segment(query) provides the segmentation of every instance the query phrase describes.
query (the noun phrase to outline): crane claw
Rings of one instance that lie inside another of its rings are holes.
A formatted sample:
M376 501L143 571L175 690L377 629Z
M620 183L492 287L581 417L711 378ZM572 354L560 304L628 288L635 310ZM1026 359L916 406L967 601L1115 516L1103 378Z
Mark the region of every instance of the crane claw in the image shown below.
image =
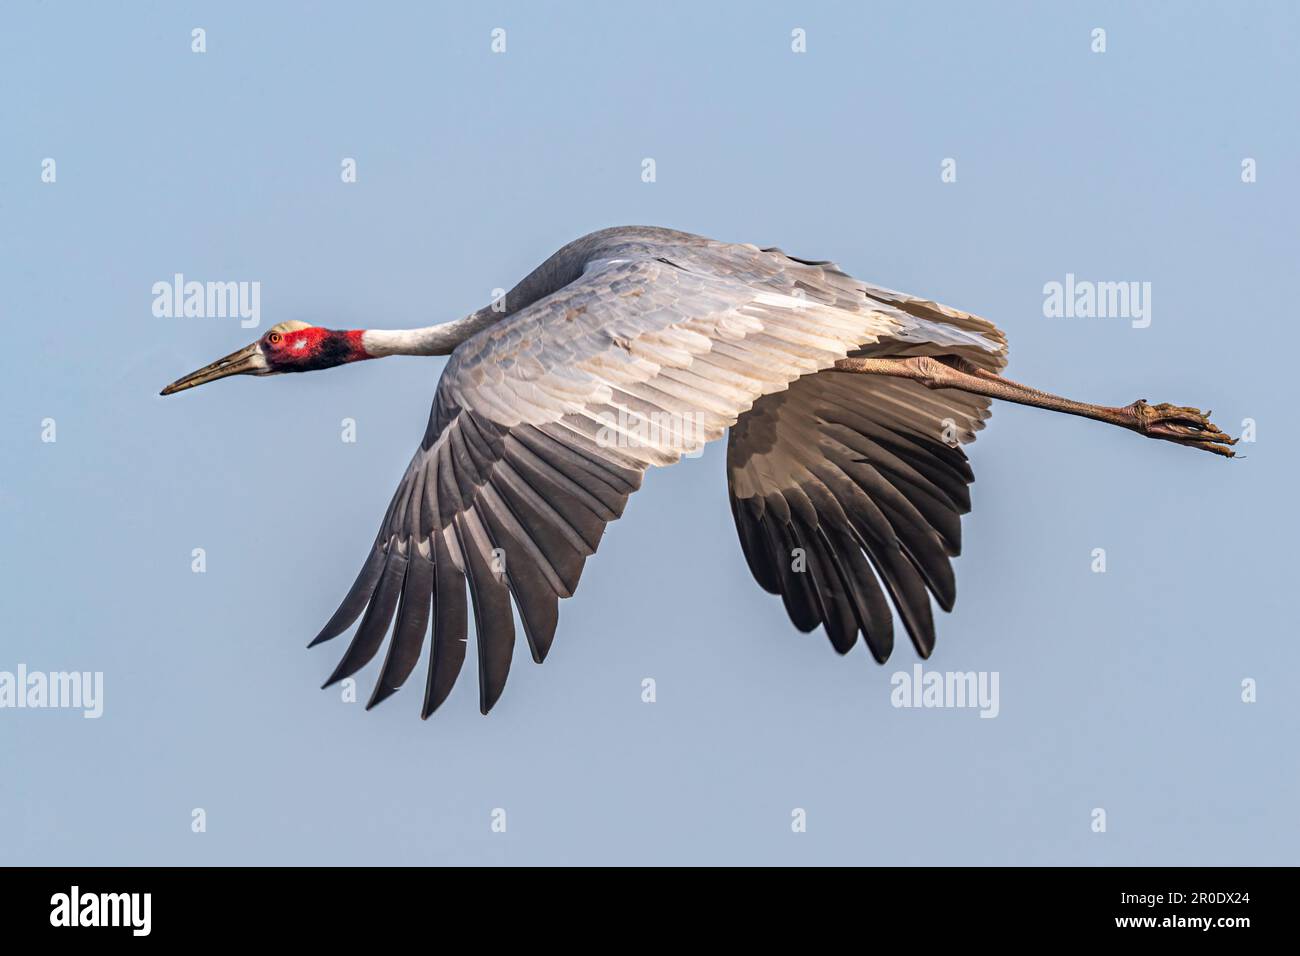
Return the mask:
M1195 408L1164 403L1152 406L1142 398L1121 409L1131 421L1131 428L1143 435L1205 450L1229 458L1235 455L1231 447L1239 441L1221 430L1209 420L1209 413L1204 413Z

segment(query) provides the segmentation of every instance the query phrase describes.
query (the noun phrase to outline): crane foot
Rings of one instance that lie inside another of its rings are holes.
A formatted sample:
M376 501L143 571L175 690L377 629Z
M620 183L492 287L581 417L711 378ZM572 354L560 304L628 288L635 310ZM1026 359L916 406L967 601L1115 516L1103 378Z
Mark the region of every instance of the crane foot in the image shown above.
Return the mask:
M1231 447L1237 443L1237 439L1229 436L1209 420L1209 415L1196 408L1163 403L1152 406L1143 398L1119 410L1131 421L1128 427L1142 435L1201 449L1229 458L1235 454Z

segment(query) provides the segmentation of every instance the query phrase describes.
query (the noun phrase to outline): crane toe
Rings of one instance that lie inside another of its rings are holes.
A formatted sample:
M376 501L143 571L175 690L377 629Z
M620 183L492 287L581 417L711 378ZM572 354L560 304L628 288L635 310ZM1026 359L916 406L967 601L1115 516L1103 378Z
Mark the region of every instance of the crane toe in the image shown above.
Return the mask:
M1192 407L1163 403L1153 406L1141 398L1122 409L1133 421L1133 429L1146 436L1202 449L1226 457L1235 457L1231 447L1239 440L1225 433L1209 419L1209 414Z

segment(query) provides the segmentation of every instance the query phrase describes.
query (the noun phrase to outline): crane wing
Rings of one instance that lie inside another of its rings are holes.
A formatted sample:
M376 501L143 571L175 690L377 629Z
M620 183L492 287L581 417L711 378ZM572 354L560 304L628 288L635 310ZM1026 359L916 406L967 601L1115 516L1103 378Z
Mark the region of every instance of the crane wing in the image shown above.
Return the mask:
M797 379L787 390L761 397L732 430L728 442L727 467L731 507L745 557L759 586L781 596L791 621L804 632L823 626L837 651L847 653L861 632L873 657L883 664L893 649L891 601L921 657L929 657L935 640L929 593L946 612L955 601L955 581L949 558L960 553L960 516L971 510L968 486L974 477L960 444L971 441L989 414L989 399L954 390L932 391L913 381L829 370ZM854 354L908 356L952 351L994 372L1005 365L1005 350L954 349L886 341ZM988 338L1000 341L1001 333L989 325Z
M1001 346L959 326L917 316L828 265L792 260L777 251L698 240L682 244L610 243L594 250L579 277L461 344L440 379L427 432L396 492L371 551L353 587L313 644L340 635L360 616L362 621L328 684L355 673L377 654L394 617L396 624L370 705L392 694L412 673L430 629L432 643L422 716L430 714L447 696L463 662L468 628L467 583L476 622L481 712L486 713L498 699L508 675L515 638L512 604L518 611L534 660L544 660L555 634L559 598L570 596L607 523L618 517L648 466L671 464L703 442L716 439L759 399L872 343L938 341L955 348L995 349Z

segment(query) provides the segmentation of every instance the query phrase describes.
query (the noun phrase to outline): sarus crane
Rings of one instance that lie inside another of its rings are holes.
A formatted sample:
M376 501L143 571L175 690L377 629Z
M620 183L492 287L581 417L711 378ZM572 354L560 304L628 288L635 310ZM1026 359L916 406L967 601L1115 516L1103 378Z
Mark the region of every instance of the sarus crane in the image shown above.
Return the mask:
M368 708L396 692L414 671L427 636L432 634L421 716L426 718L447 698L466 655L470 599L476 631L480 708L485 715L503 692L514 651L516 608L534 661L544 661L556 632L559 600L573 595L585 562L652 465L667 465L729 431L726 462L731 507L743 554L758 585L781 598L793 625L806 633L821 625L841 655L862 639L877 662L886 662L894 645L894 609L920 657L928 658L936 642L931 601L949 612L956 586L950 560L960 552L960 515L969 511L972 473L961 445L974 440L995 398L1110 423L1143 435L1231 457L1234 441L1197 409L1143 401L1115 408L1069 400L1007 380L1005 333L978 316L852 278L830 262L796 258L777 249L727 243L664 228L622 226L593 233L563 246L502 298L459 320L413 330L330 330L298 321L280 322L250 345L168 385L163 396L229 376L304 372L393 355L449 356L435 391L427 432L399 484L356 581L311 645L336 638L362 619L326 686L354 674L377 655L391 626L392 634Z

